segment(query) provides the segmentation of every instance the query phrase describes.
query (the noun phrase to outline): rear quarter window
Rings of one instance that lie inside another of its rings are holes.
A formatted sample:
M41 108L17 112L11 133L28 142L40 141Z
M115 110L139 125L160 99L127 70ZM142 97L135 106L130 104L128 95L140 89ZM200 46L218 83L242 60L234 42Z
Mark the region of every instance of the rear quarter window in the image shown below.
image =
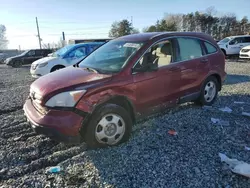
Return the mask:
M205 48L206 46L207 54L211 54L217 52L216 46L215 48L212 44L211 44L207 42L204 42Z

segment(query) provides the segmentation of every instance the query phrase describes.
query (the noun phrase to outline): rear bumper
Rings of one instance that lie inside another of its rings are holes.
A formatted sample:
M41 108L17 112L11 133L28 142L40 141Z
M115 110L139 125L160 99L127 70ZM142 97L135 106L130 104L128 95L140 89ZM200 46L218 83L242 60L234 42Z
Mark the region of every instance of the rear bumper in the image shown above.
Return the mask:
M27 118L27 120L34 130L36 132L39 134L43 134L48 136L56 140L66 142L78 142L81 140L80 131L84 117L81 116L75 113L70 111L50 110L49 110L47 114L44 115L37 111L33 105L31 100L29 98L25 103L23 109Z

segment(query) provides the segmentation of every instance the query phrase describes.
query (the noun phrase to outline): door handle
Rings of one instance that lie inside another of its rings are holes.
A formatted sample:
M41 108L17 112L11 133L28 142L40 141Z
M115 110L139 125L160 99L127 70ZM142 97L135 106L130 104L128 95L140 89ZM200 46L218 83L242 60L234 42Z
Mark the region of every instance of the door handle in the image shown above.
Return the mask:
M201 63L207 63L208 61L208 59L201 59Z

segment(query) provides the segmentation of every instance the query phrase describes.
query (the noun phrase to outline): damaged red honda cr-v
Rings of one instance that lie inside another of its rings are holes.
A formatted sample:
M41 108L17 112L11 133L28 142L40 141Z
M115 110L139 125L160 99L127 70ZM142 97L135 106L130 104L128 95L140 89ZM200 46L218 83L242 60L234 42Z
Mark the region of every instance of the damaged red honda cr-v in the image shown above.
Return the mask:
M224 55L213 39L209 36L201 33L183 32L172 32L168 33L148 33L129 35L112 40L100 47L88 56L80 63L73 67L66 68L44 76L35 81L30 88L30 95L24 106L25 115L33 128L39 133L48 135L61 140L74 141L82 139L91 147L98 147L112 145L116 145L128 139L133 125L137 118L152 112L171 106L189 101L195 101L206 105L210 105L215 101L217 94L221 89L222 84L226 76Z

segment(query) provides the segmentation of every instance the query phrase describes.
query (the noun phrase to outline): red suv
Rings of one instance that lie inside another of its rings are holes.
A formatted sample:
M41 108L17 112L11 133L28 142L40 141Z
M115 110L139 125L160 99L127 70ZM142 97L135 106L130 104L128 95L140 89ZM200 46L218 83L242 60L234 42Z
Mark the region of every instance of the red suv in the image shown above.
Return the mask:
M24 110L28 120L35 131L41 134L45 134L61 140L74 141L80 141L82 137L89 147L93 148L120 144L129 138L132 126L138 118L174 105L190 101L194 101L204 105L210 105L214 102L226 76L225 69L225 61L223 53L211 36L202 33L186 32L178 32L160 33L144 33L125 36L109 41L97 49L76 65L46 75L36 80L30 87L30 95L24 106Z

